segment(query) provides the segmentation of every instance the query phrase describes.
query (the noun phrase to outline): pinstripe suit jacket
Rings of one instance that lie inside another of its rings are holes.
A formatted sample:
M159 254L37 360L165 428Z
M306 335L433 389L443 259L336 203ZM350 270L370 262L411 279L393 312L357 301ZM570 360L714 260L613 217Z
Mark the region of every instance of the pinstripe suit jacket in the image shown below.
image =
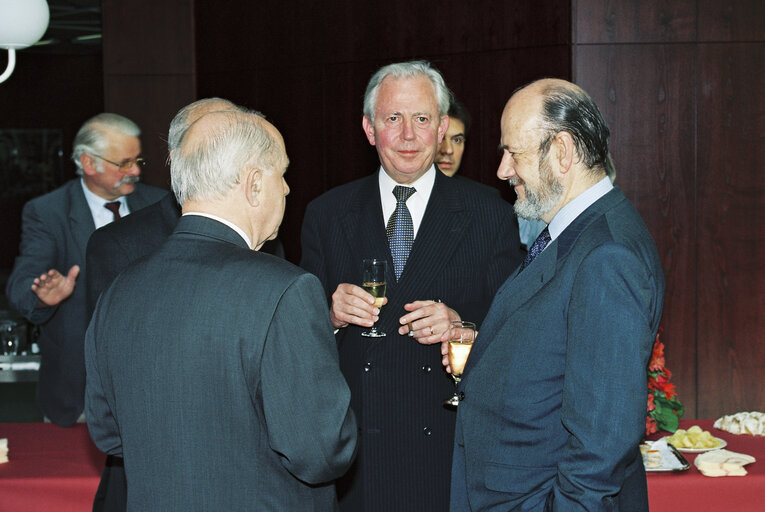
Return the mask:
M399 318L406 313L402 306L412 301L440 298L467 320L481 322L498 287L520 262L519 238L513 210L492 188L471 181L450 179L437 171L433 190L403 274L396 283L383 217L377 174L335 188L308 204L302 231L302 266L320 278L329 299L339 283L360 284L362 259L372 257L388 259L387 304L382 309L377 327L388 334L382 339L360 337L361 327L350 326L338 332L341 367L351 389L353 407L360 425L360 448L357 461L338 486L342 509L350 511L435 511L447 509L451 457L455 412L442 407L443 400L453 391L452 381L442 368L439 345L424 346L397 332Z

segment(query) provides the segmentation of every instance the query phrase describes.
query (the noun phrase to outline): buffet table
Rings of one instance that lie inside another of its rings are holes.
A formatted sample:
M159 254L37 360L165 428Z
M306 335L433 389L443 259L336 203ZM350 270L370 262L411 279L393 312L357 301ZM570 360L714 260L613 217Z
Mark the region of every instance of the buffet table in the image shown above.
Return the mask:
M0 464L0 510L19 512L82 512L91 510L93 498L99 483L105 457L92 443L85 424L78 424L68 429L42 423L0 423L0 438L8 438L10 463ZM692 466L688 470L679 472L647 473L650 512L695 512L707 510L725 510L743 512L764 510L762 502L765 497L765 438L731 434L712 428L712 420L682 420L681 429L695 424L728 442L727 450L753 455L758 461L746 466L748 476L712 478L701 475L693 464L695 454L683 453ZM651 437L656 439L667 433L662 433Z
M690 469L680 472L649 472L647 477L650 512L694 512L710 510L724 510L742 512L765 510L765 436L736 435L713 428L713 420L681 420L680 428L686 429L693 425L699 425L703 430L707 430L714 436L725 440L728 444L724 449L753 456L757 462L745 466L748 475L740 477L722 477L714 478L703 476L693 464L696 454L682 453L691 465ZM657 439L670 434L663 432L658 435L653 435L650 439Z
M0 438L8 438L9 462L0 464L0 510L18 512L83 512L92 510L93 499L98 485L106 456L99 451L91 441L85 424L78 424L70 428L64 428L48 423L0 423Z

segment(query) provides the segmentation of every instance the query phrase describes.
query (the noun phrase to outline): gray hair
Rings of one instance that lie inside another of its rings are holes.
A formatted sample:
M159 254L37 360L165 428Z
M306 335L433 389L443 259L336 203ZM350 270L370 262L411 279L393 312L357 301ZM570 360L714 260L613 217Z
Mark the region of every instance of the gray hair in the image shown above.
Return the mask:
M198 100L180 109L172 120L170 124L168 136L168 154L172 153L180 144L183 135L193 121L194 121L200 116L190 116L197 111L203 114L213 110L209 109L218 103L225 107L217 110L236 110L240 108L232 102L228 100L217 97L211 97Z
M543 139L540 145L540 158L545 158L556 133L564 131L572 136L577 153L587 168L592 172L603 171L610 177L615 177L615 170L609 150L610 131L600 111L592 98L581 88L573 84L569 86L554 84L544 88L542 92L542 107L540 115L540 127L548 132L547 137Z
M205 131L203 135L191 137L187 142L183 136L181 145L174 154L171 163L171 186L179 204L183 205L186 200L212 200L221 198L238 184L241 171L246 167L256 167L266 172L273 172L282 157L286 158L279 143L267 130L262 116L255 113L246 113L239 111L218 111L206 114L193 122L186 133L191 133L196 124L212 116L220 117L219 121L204 127Z
M367 86L364 98L363 114L374 124L374 113L380 86L385 78L389 76L395 78L425 76L430 80L434 88L436 101L439 109L439 117L447 114L450 104L451 93L445 83L441 74L427 62L421 60L390 64L379 69L372 77Z
M78 131L73 141L73 151L71 157L77 168L77 175L84 175L80 158L82 154L101 155L107 150L109 143L109 132L116 132L126 136L140 137L141 131L137 124L125 117L112 113L101 113L87 120ZM99 161L97 170L103 173L103 164Z

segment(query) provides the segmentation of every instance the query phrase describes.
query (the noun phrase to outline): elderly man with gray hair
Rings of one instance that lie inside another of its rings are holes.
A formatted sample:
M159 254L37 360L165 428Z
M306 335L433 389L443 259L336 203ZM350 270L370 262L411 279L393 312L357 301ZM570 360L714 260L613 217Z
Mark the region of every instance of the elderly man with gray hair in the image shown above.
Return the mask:
M455 412L443 406L444 399L453 393L453 382L441 367L439 344L453 320L481 322L499 286L521 261L518 234L511 206L488 187L468 180L455 181L434 168L437 147L447 129L450 92L439 72L424 61L386 65L373 75L367 87L361 124L368 142L376 148L381 165L373 174L331 190L308 204L302 231L302 266L319 277L323 283L333 325L337 330L341 366L352 391L352 405L360 422L360 448L358 461L337 485L342 511L435 511L447 509ZM361 266L364 258L387 260L386 301L382 307L375 307L375 298L361 287ZM385 337L365 337L366 329L374 325Z
M289 191L284 175L288 162L283 140L276 128L256 114L220 110L203 115L186 130L171 159L172 187L183 213L174 232L157 251L124 270L100 298L86 336L88 426L95 444L108 454L124 457L128 510L184 511L189 510L334 510L337 504L333 481L347 470L355 454L358 427L350 407L350 392L339 368L337 350L318 278L283 260L257 250L277 235ZM162 294L145 294L148 289L162 290Z
M159 200L165 192L161 189L137 183L146 160L141 157L140 128L128 118L112 113L101 113L86 121L75 136L72 157L80 176L47 194L29 201L23 208L20 252L7 283L6 294L11 305L30 322L40 326L41 363L37 388L37 403L46 417L60 426L70 426L82 416L85 380L83 340L89 317L86 310L85 289L85 251L89 237L95 229Z

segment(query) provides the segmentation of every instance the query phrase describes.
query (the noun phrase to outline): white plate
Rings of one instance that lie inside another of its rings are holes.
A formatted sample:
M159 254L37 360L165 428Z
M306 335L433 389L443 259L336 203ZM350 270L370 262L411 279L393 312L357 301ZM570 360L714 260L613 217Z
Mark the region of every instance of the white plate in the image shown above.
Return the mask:
M727 446L727 442L725 440L712 436L719 444L717 446L709 448L686 448L676 447L676 449L682 452L689 453L701 453L719 449L723 448ZM666 436L667 441L669 444L669 437L671 436Z

